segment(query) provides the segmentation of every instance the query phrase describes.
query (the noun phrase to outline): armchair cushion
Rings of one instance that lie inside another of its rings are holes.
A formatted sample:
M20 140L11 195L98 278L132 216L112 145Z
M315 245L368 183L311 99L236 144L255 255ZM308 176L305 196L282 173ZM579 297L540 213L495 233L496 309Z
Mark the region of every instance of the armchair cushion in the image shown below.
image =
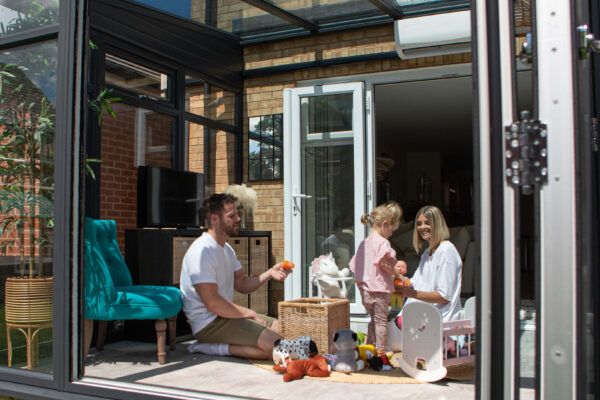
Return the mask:
M148 319L153 320L166 318L176 316L181 308L182 303L180 291L176 287L139 285L135 286L121 287L117 288L116 301L110 305L109 318L106 320L141 320Z

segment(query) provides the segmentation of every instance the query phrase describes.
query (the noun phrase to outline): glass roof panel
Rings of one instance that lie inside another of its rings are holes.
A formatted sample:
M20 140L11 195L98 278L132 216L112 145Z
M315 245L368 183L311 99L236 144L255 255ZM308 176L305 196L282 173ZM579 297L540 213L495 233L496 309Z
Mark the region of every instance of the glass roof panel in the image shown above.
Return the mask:
M324 24L342 21L367 18L375 16L386 16L383 12L372 4L370 1L364 0L269 0L272 4L316 24Z
M212 22L207 24L242 37L264 34L297 28L297 26L265 11L239 0L218 0L216 8L213 12ZM204 0L191 0L203 4Z
M471 0L379 0L372 2L368 0L179 0L175 1L153 0L131 0L137 3L173 15L213 27L239 36L242 41L260 41L279 37L305 34L311 31L321 31L343 29L350 26L376 24L403 16L412 16L468 8Z
M405 16L408 16L422 14L430 14L453 10L470 8L470 0L382 0L384 3L400 12Z

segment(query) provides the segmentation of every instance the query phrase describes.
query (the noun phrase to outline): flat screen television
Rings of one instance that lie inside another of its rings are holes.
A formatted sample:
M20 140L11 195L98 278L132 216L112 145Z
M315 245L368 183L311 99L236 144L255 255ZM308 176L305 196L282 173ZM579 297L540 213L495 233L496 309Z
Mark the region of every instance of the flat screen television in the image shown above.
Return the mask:
M175 227L179 228L192 227L198 227L203 223L200 210L204 197L204 175L200 173L189 172L154 166L139 166L138 171L138 190L137 219L138 227Z

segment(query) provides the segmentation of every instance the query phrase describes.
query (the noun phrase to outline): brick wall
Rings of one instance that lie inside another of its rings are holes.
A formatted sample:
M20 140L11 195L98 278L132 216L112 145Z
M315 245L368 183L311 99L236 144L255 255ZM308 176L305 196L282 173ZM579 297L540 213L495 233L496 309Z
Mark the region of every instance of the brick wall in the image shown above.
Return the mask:
M272 246L274 261L282 261L284 257L284 226L283 181L247 182L248 118L283 112L283 89L295 87L297 81L312 79L321 79L339 76L365 74L431 66L470 62L470 54L460 54L409 60L398 59L354 63L321 68L307 69L246 79L244 83L244 131L245 135L244 150L244 179L248 186L256 190L258 195L258 203L254 215L254 229L272 231ZM394 51L394 38L393 25L389 25L314 36L246 46L244 50L245 69L249 70L267 67L343 57L365 55ZM277 302L283 300L283 284L271 281L270 310L277 311Z
M117 223L117 235L122 252L124 250L124 230L137 228L137 178L136 155L136 132L140 109L124 104L115 104L116 118L104 117L102 125L100 199L100 218L105 219L114 219ZM147 164L157 166L170 167L172 163L171 152L171 118L155 113L146 113L144 120L144 126L139 128L146 136L142 161L142 165Z
M470 54L459 54L408 60L398 59L362 62L302 70L246 79L244 85L244 131L245 135L244 150L244 179L247 181L248 118L283 112L283 89L296 87L296 81L391 71L405 69L470 62ZM390 25L318 35L314 36L246 46L244 53L245 66L246 70L317 60L394 51L394 27ZM269 230L273 232L273 255L276 262L284 259L283 228L283 181L246 182L258 192L258 205L254 215L254 230Z

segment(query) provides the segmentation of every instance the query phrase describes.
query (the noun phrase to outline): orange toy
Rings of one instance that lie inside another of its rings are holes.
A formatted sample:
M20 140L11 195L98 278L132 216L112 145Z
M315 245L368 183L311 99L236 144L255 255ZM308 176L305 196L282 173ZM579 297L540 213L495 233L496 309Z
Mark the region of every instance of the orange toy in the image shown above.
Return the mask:
M295 266L294 263L288 260L284 260L282 263L282 268L286 270L293 270Z
M395 292L391 294L390 301L390 305L395 308L402 308L404 301L404 297L399 293ZM403 279L398 278L394 279L394 287L399 288L397 287L410 286L410 279L407 278Z
M274 365L273 368L276 372L284 373L283 378L284 382L300 379L306 375L312 377L328 377L330 374L328 363L326 359L322 356L318 355L310 359L298 360L294 360L288 363L287 366L279 365Z

